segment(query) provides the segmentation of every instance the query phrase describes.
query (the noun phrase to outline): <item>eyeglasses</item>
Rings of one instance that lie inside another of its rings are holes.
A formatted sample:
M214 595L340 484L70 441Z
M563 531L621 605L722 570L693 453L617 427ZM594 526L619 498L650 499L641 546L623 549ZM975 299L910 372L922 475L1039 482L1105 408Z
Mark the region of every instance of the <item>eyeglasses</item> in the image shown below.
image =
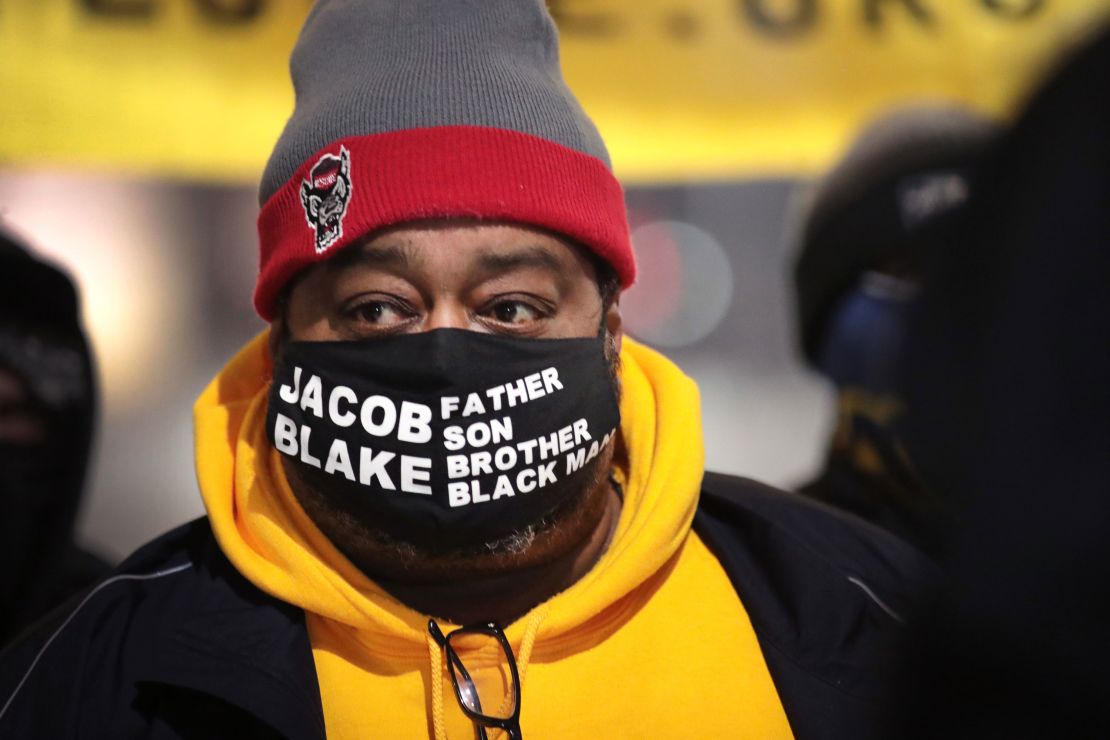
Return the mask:
M501 627L493 622L466 626L452 631L445 636L434 619L428 621L428 630L432 637L445 651L457 700L464 713L475 723L479 740L489 740L485 728L492 727L506 731L510 740L522 740L519 718L520 708L520 682L518 670L511 648ZM500 652L495 671L486 665L486 658L491 650ZM459 655L459 650L465 647L467 654L472 656L470 670ZM510 672L506 677L503 668L506 664Z

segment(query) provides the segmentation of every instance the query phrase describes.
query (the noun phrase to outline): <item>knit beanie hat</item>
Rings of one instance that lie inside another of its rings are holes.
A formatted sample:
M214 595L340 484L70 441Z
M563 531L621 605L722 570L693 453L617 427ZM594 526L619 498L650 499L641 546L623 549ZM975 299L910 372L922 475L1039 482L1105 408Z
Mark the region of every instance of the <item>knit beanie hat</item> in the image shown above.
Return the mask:
M999 125L969 110L950 104L908 106L888 113L867 127L857 138L841 161L815 185L802 220L801 239L794 275L803 349L808 360L815 363L826 321L839 299L866 271L898 264L912 267L936 245L944 242L976 187L975 170L1000 131Z
M296 97L295 108L267 164L260 187L260 272L253 301L260 316L271 321L277 296L292 276L383 227L420 219L457 217L516 222L550 230L572 239L611 264L626 288L632 282L635 270L623 195L600 136L562 79L555 26L542 0L318 0L310 13L291 57L291 71Z
M0 323L31 324L62 333L69 333L78 327L79 304L73 282L60 270L34 257L29 249L8 232L0 229Z
M69 408L80 404L91 420L93 401L91 358L81 323L78 295L74 283L63 270L39 258L15 236L0 228L0 367L14 373L24 381L38 400L54 408Z

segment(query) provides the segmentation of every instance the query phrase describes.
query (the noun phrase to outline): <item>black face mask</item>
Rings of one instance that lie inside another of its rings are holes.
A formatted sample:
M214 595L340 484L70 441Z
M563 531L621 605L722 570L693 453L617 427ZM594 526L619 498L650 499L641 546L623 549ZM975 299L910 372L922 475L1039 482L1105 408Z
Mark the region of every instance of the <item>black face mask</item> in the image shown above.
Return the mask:
M275 365L267 418L267 433L274 446L290 460L306 483L390 537L435 551L471 547L499 540L538 523L590 484L592 464L614 435L620 421L616 394L605 357L603 339L518 339L453 329L359 341L288 342Z

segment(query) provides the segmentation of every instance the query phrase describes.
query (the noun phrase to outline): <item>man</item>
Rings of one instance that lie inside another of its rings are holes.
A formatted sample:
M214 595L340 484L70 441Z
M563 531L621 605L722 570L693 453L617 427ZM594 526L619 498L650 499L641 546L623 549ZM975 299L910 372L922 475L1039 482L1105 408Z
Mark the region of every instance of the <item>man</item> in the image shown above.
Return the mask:
M908 336L907 400L924 412L912 415L904 438L923 471L943 483L961 516L940 557L948 587L913 636L916 651L897 738L1107 738L1110 731L1105 705L1110 686L1110 646L1105 628L1110 616L1110 454L1110 290L1110 99L1104 93L1110 80L1110 27L1104 26L1066 56L1030 100L983 169L983 185L951 247L940 254L923 291L921 311Z
M623 200L601 140L561 80L554 27L540 1L364 3L330 0L315 5L291 59L298 104L270 160L262 183L261 266L254 302L271 329L246 347L209 386L196 405L197 471L209 516L139 551L78 608L2 661L0 732L67 736L79 725L111 737L471 737L506 730L511 737L665 736L866 737L885 684L884 654L897 638L919 565L915 555L891 537L753 483L704 474L697 388L664 358L622 336L617 294L635 275Z
M74 544L74 523L84 486L95 415L95 397L91 357L80 323L76 290L66 274L35 258L18 243L0 231L0 567L0 647L9 643L26 627L75 592L102 578L111 568L104 561Z
M808 363L837 386L838 413L823 472L799 492L877 523L928 552L936 551L938 534L946 525L945 505L923 482L905 450L900 430L908 412L902 399L901 360L907 324L915 306L926 259L946 247L973 191L977 188L976 169L997 132L997 125L963 108L934 104L897 109L872 123L857 138L843 158L814 188L803 223L795 280L802 347Z

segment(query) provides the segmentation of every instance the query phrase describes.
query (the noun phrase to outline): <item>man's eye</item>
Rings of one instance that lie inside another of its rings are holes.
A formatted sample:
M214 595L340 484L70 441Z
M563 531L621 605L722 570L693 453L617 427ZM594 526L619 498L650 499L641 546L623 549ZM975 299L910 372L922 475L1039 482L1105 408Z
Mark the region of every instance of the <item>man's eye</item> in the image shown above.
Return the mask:
M496 321L507 324L518 324L537 320L543 316L538 309L520 301L502 301L497 303L492 307L491 314Z
M403 322L409 318L409 313L399 306L390 302L380 301L368 301L353 308L351 312L356 320L377 326L390 326Z

